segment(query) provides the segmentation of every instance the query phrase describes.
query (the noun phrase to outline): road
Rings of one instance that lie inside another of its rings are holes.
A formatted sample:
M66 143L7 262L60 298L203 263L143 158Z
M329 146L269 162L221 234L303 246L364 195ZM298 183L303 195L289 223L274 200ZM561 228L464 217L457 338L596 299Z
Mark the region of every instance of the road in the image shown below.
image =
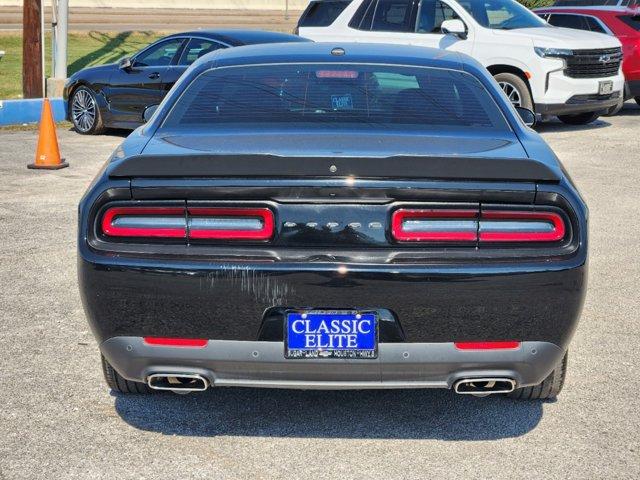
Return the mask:
M394 479L535 478L555 479L640 478L640 402L639 398L640 304L640 242L640 108L630 103L622 114L589 127L571 128L557 123L544 125L539 129L562 159L585 196L591 211L591 257L589 290L582 321L572 344L568 377L563 394L555 403L519 402L497 397L481 399L460 397L448 391L392 391L338 392L220 389L192 395L121 396L110 393L102 378L97 347L84 319L75 274L76 206L84 190L122 136L83 137L68 131L60 132L61 148L71 167L53 173L27 170L25 165L33 160L36 132L0 132L0 396L0 479L45 478L84 479L142 478L289 479L295 478Z
M134 30L168 32L174 32L204 28L243 28L266 29L287 32L293 31L301 12L292 10L285 19L285 12L265 10L205 10L183 9L128 9L71 7L69 17L69 31L130 31ZM22 7L0 7L0 31L11 31L22 30ZM50 9L46 8L45 26L48 30L51 24Z

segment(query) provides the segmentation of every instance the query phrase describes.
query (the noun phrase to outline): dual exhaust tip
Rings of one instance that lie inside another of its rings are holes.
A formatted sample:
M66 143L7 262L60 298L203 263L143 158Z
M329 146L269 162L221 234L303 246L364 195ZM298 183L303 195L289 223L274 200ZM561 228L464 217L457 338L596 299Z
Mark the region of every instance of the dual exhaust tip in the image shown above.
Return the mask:
M204 391L208 389L210 385L209 381L201 375L197 374L163 373L151 374L147 379L147 384L151 389L163 391L171 391L175 393L185 393Z
M516 387L516 383L513 379L507 378L469 378L457 381L454 385L454 391L458 394L464 395L487 396L493 394L504 394L513 392Z

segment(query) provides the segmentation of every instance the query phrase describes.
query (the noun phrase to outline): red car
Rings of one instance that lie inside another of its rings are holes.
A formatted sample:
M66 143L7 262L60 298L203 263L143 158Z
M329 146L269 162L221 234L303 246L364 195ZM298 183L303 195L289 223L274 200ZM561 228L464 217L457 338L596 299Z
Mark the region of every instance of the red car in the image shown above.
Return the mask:
M533 10L551 25L562 27L593 31L613 35L619 39L623 47L623 71L626 79L625 100L633 97L640 106L640 7L608 7L604 6L586 7L550 7Z

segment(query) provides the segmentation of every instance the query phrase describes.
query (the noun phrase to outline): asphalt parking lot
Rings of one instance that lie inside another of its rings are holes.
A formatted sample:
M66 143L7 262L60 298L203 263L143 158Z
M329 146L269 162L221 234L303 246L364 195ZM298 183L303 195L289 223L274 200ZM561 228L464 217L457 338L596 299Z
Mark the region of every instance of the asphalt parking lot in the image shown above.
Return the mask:
M0 479L29 478L265 478L410 478L640 478L640 360L640 279L640 108L630 102L621 114L587 127L572 128L558 123L544 124L539 130L556 151L585 196L591 212L590 286L582 321L571 348L568 378L562 395L555 403L519 402L497 397L482 399L459 397L449 391L355 391L339 392L220 389L197 395L120 396L110 393L102 378L98 349L85 321L75 279L76 207L85 188L124 134L86 138L69 131L59 131L61 149L71 167L52 173L25 169L33 159L37 135L34 131L0 131L0 463Z

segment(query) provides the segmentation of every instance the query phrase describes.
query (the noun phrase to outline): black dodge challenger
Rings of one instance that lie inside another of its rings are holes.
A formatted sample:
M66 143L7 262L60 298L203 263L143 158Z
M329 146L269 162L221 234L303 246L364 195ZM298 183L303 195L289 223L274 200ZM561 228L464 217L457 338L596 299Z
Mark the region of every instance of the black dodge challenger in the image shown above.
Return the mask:
M195 60L217 50L239 46L268 43L301 42L310 41L294 35L274 32L247 30L199 30L174 34L156 41L138 52L115 63L85 68L72 75L65 85L63 97L67 105L67 119L72 122L76 131L82 134L100 134L107 128L135 129L143 123L143 116L146 108L159 103L179 78Z
M205 56L191 66L146 125L133 132L115 152L84 196L79 209L79 282L87 317L99 344L106 381L115 392L139 393L163 390L186 392L221 386L336 389L349 388L444 388L478 396L499 393L527 399L553 398L561 391L566 372L567 350L581 313L587 278L587 207L551 149L525 122L532 113L514 109L484 68L463 54L414 47L355 44L290 44L233 48Z

